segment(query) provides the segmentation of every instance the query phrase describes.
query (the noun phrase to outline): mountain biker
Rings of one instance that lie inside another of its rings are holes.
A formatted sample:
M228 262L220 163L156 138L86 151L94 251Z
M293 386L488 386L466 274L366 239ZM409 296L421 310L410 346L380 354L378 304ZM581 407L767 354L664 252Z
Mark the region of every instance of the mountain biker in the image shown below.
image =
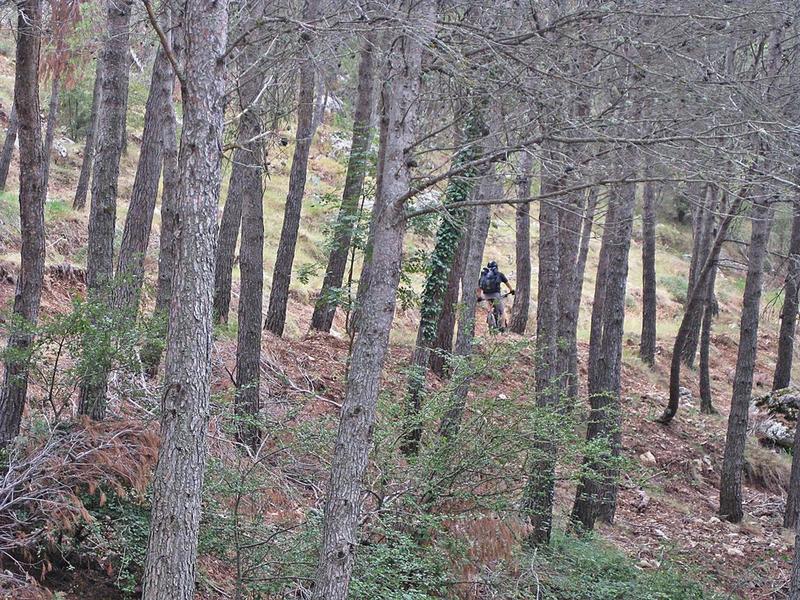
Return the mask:
M483 268L480 277L477 291L478 299L484 299L491 302L492 306L496 308L499 315L499 320L498 325L502 331L504 329L505 319L503 296L501 292L501 284L505 284L512 296L515 292L510 285L507 278L498 268L497 262L493 260L488 262L486 267Z

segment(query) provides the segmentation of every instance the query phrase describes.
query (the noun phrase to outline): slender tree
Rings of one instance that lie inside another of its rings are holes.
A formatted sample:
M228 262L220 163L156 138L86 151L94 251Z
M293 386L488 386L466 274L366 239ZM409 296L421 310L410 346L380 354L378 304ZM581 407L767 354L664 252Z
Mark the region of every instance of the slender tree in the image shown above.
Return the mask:
M0 396L0 447L5 447L19 432L28 386L28 366L27 353L33 341L38 315L44 276L45 250L44 207L46 192L44 185L44 156L40 124L39 89L39 57L41 41L41 6L39 0L19 0L14 95L20 147L20 182L19 201L22 238L20 267L14 299L12 328L9 335L4 360L4 376Z
M79 178L73 203L73 209L80 210L85 207L91 176L96 146L96 136L102 99L103 85L103 64L102 57L98 57L96 61L95 76L94 80L91 111L88 125Z
M44 175L44 185L46 190L48 185L49 179L50 162L58 118L58 112L62 79L62 72L56 72L51 74L51 87L47 121L44 145L45 160Z
M587 443L603 448L595 455L586 457L584 464L587 473L580 480L572 513L573 522L580 523L584 531L592 530L597 518L609 523L613 522L616 506L618 467L615 462L621 451L621 406L620 401L623 334L628 263L635 198L635 185L629 184L617 189L613 200L616 204L613 223L607 225L613 232L604 242L608 241L605 291L602 307L601 332L593 337L598 345L590 347L590 354L599 354L593 375L589 380L589 395L591 408L587 430Z
M14 151L16 144L18 128L18 118L16 108L16 103L12 101L12 109L10 114L6 131L6 135L2 150L0 154L0 191L4 191L6 187L7 178Z
M778 353L774 375L772 389L776 390L788 387L791 381L791 375L797 315L800 303L798 299L798 289L800 289L800 202L793 202L793 216L786 275L784 287L784 300L781 312L781 324L778 342Z
M315 131L313 120L315 77L314 55L315 49L314 36L305 31L302 35L302 61L300 67L298 100L296 142L290 174L289 189L285 205L284 218L273 272L268 311L264 327L277 336L282 336L285 324L292 269L296 247L310 151ZM318 17L320 0L305 0L303 18L306 23L313 23Z
M97 127L98 138L93 168L92 190L89 225L86 279L89 296L92 301L108 303L113 269L114 240L119 169L121 154L122 124L124 120L129 76L129 63L128 59L131 6L130 0L121 0L117 2L109 2L107 8L107 36L102 55L104 77L103 81L102 102ZM87 365L80 388L79 412L97 420L103 420L106 410L107 372L105 365Z
M537 308L535 389L537 406L542 413L544 423L533 444L528 477L523 500L523 509L531 525L528 542L533 545L545 545L549 543L552 524L553 499L555 488L556 445L553 435L550 413L556 409L559 398L558 369L559 264L559 211L556 202L548 200L540 202L539 224L538 273L538 299Z
M358 88L354 114L351 147L341 205L334 230L333 245L329 256L324 279L312 316L311 329L329 333L334 319L337 303L335 299L336 291L341 288L355 226L358 218L358 208L368 163L368 155L371 138L371 118L374 101L374 91L375 69L374 60L376 35L374 31L366 36L361 52L358 75Z
M137 312L144 278L144 265L158 193L158 186L162 168L165 137L169 130L170 113L166 105L170 104L175 81L173 69L163 47L159 47L154 61L145 113L141 147L119 253L116 276L119 284L115 291L115 303L118 308ZM166 18L163 24L167 41L171 44L170 23Z
M413 143L414 139L423 50L433 36L436 19L434 0L403 0L393 14L405 28L387 47L395 48L390 57L382 105L383 117L378 185L379 199L374 209L371 227L372 244L369 284L360 289L359 302L371 309L362 312L356 322L356 330L334 454L331 463L331 476L325 503L321 545L312 598L316 600L346 600L355 557L362 497L362 479L366 470L373 429L382 368L387 349L399 282L404 228L403 201L411 185L411 168L406 151Z
M710 357L711 335L713 320L718 313L718 305L714 289L716 280L717 268L716 263L712 268L708 280L708 287L706 291L706 300L702 319L700 346L700 379L699 383L700 393L700 412L706 414L712 414L716 413L713 403L710 373Z
M143 576L142 600L190 600L194 597L197 549L206 453L206 435L209 407L213 321L212 317L213 271L216 237L216 216L219 192L225 85L225 63L228 23L228 3L224 0L189 0L182 5L183 14L178 16L183 30L175 35L185 38L181 71L178 76L183 104L183 122L179 161L179 181L176 207L180 223L170 309L159 455L154 475L150 531Z
M643 196L642 221L642 263L643 267L642 308L642 324L639 354L642 361L652 367L655 363L656 334L657 309L655 255L656 251L655 229L656 223L656 210L655 201L656 195L655 184L651 182L644 183Z
M530 204L523 202L516 206L515 217L516 228L515 233L516 284L514 301L509 322L509 330L523 336L527 327L528 316L530 309L531 268L530 245ZM533 154L524 151L520 156L519 175L516 183L519 200L530 199L533 163Z
M720 514L733 523L740 522L743 516L742 503L742 475L744 468L744 453L747 430L748 415L756 356L760 303L763 283L764 267L772 221L772 210L765 198L759 197L754 201L751 212L752 230L748 255L748 267L741 313L739 345L727 431L720 486Z

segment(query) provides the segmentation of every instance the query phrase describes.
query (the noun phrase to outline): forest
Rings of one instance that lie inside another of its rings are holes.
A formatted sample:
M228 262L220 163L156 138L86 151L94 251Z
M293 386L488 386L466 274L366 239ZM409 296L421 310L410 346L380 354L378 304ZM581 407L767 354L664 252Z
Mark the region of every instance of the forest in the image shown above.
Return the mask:
M800 426L800 366L793 361L800 296L800 3L788 0L17 0L0 3L0 596L17 600L722 600L800 600Z

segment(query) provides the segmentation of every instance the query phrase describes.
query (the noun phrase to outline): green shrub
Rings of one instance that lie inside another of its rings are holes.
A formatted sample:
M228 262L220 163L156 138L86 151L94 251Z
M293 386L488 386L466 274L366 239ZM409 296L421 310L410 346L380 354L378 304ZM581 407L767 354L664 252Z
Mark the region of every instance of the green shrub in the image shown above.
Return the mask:
M681 275L667 275L659 278L659 284L665 288L666 288L673 300L682 304L686 302L688 295L688 281L686 277Z
M629 557L609 544L592 536L579 539L564 535L556 535L550 548L527 558L529 565L528 573L536 573L535 579L520 587L519 594L505 597L517 599L536 597L536 588L540 589L539 599L546 600L695 600L722 598L664 560L658 568L643 570Z

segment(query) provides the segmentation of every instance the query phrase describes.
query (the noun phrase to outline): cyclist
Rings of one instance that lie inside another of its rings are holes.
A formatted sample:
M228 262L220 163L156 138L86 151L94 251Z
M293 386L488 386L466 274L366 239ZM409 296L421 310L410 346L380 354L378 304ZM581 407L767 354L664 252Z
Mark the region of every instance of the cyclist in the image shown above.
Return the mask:
M482 269L477 289L478 299L484 299L491 302L493 309L496 309L499 317L498 324L500 331L504 331L505 327L505 318L503 298L501 291L501 284L505 284L509 291L508 293L513 295L515 291L510 285L507 278L498 268L496 261L492 260L487 263L487 266Z

